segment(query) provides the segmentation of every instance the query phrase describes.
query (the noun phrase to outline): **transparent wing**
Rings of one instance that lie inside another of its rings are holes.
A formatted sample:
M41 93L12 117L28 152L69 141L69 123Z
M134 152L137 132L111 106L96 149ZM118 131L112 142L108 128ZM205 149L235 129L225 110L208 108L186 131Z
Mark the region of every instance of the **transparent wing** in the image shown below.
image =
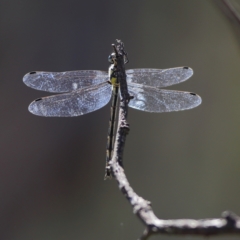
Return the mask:
M107 83L103 83L96 85L77 90L72 92L46 97L41 98L34 101L29 105L29 111L34 114L39 116L52 117L68 117L79 116L88 113L92 112L101 108L106 105L109 101L111 97L111 86Z
M55 72L31 72L26 74L23 78L23 82L28 86L35 89L50 92L54 92L59 93L64 92L68 92L104 82L108 80L108 76L106 72L102 71L94 70L82 70L80 71Z
M127 78L127 82L130 83L134 83L146 85L154 87L165 87L180 83L181 82L185 81L190 78L193 74L193 70L191 68L187 67L176 67L178 68L162 69L134 69L126 70Z
M161 89L145 86L135 86L135 84L129 84L128 87L129 93L135 97L130 100L129 106L136 109L149 112L169 112L174 111L185 110L193 108L198 106L202 102L201 97L194 93L178 91Z

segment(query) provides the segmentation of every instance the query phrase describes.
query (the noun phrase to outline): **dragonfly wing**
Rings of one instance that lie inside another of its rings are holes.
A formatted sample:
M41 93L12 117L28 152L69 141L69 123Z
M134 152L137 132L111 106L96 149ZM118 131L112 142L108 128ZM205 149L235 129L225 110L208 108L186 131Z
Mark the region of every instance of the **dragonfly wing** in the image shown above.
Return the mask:
M39 72L41 71L27 73L23 78L23 82L28 86L35 89L50 92L54 92L59 93L64 92L68 92L104 82L108 80L108 76L106 72L102 71L94 70L82 70L78 71L56 72Z
M180 83L187 80L188 79L193 75L193 71L191 68L187 67L176 67L178 68L162 69L134 69L126 70L127 76L127 82L130 83L134 83L146 85L154 87L165 87Z
M185 110L193 108L198 106L201 102L201 97L194 93L186 92L171 90L160 89L144 86L139 87L129 83L128 87L129 93L135 97L130 101L129 106L136 109L149 112L156 112L158 113L163 112L167 112Z
M68 117L79 116L88 113L92 112L101 108L106 105L109 101L111 97L111 85L104 83L85 88L74 91L73 92L56 95L41 98L34 101L29 105L29 111L34 114L39 116L52 117Z

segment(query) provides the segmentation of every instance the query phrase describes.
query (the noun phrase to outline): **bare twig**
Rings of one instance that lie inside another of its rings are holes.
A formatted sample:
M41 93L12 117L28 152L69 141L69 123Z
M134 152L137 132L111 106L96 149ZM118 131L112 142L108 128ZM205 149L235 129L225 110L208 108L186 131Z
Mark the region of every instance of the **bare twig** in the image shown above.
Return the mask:
M109 162L112 173L118 183L120 189L127 199L133 208L133 212L136 214L146 227L146 229L140 239L144 240L148 239L151 235L156 234L179 235L200 235L204 236L226 234L240 234L240 218L233 213L227 211L222 214L222 218L212 219L202 219L198 220L190 219L178 219L168 220L158 219L155 215L151 206L151 203L136 194L128 181L122 165L123 154L126 137L129 131L129 126L127 122L128 103L131 98L127 90L127 86L124 86L121 90L121 98L119 113L118 125L113 156L111 161ZM121 42L118 42L118 48L117 46L118 56L117 63L120 84L126 84L126 75L124 65L124 51L121 50Z

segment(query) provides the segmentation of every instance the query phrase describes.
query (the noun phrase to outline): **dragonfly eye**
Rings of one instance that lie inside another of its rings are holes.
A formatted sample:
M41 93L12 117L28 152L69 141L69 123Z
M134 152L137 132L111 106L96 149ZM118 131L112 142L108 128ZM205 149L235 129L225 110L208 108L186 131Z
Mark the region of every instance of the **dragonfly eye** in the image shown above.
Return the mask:
M116 58L116 54L115 53L111 53L113 54L109 55L108 60L110 63L114 63L114 61Z

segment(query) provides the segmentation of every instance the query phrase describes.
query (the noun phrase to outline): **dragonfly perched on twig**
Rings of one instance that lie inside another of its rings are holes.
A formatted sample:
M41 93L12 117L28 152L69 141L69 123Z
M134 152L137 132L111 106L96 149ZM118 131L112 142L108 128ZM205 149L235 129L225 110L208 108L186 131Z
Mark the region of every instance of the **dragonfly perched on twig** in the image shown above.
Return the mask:
M27 73L23 78L23 82L30 87L39 90L61 94L46 97L38 98L29 105L29 111L35 115L47 117L73 117L83 115L99 109L105 106L113 95L112 107L107 148L107 163L111 158L113 147L114 131L114 127L119 84L116 81L116 77L114 74L114 68L115 62L113 56L115 55L110 55L110 59L111 65L108 72L96 70L84 70L61 72L48 72L36 71ZM180 91L161 89L160 88L169 86L180 83L190 78L193 74L193 70L188 67L176 67L178 68L160 69L155 69L147 68L126 70L128 91L133 98L129 103L129 107L148 112L154 112L158 113L184 110L193 108L197 106L201 103L201 97L194 93ZM110 172L107 171L106 175L110 177Z

